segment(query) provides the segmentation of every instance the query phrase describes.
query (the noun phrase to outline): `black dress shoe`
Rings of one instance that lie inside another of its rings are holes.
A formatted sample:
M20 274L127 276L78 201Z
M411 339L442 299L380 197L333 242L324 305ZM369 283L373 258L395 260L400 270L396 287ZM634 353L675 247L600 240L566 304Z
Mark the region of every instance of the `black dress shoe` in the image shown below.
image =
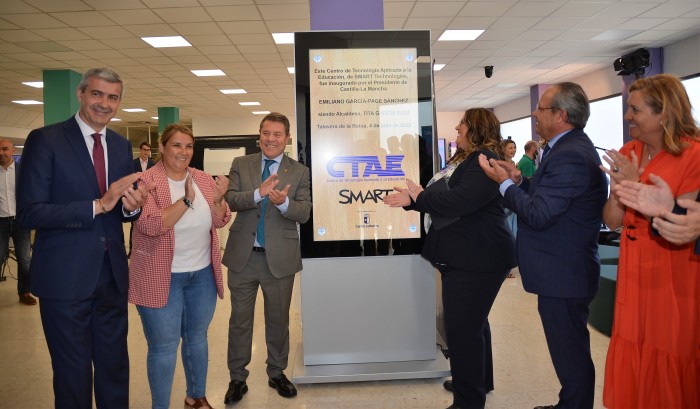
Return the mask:
M249 390L245 381L231 380L228 389L225 395L224 404L228 404L233 402L240 401L245 393Z
M443 384L444 389L445 389L450 392L453 392L453 389L452 380L445 380Z
M286 398L291 398L297 395L297 391L295 387L287 378L284 374L279 375L279 376L269 379L268 384L272 388L276 389L279 395Z

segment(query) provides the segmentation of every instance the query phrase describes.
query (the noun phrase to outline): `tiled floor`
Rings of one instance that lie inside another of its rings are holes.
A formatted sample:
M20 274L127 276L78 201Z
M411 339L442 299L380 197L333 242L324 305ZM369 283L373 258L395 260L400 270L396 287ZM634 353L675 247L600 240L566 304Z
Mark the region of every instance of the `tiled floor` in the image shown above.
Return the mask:
M536 307L536 297L523 291L518 273L515 278L507 279L502 288L490 316L494 344L495 390L487 395L486 408L531 408L537 405L552 404L557 402L558 383L550 361ZM268 386L265 374L265 347L261 295L257 306L252 362L250 366L249 391L240 402L229 407L248 408L351 409L447 408L452 402L451 395L442 388L443 379L434 379L297 385L299 393L295 399L284 399ZM19 305L16 291L16 281L10 277L0 284L0 408L53 408L52 374L49 356L42 331L38 307ZM207 393L208 400L218 408L224 407L223 399L229 381L226 363L227 328L230 309L227 292L225 301L219 300L214 318L209 331L210 359ZM131 364L131 408L150 408L150 398L145 366L146 345L139 318L132 304L130 308L129 344ZM597 373L596 408L602 408L602 376L609 338L591 329L591 345ZM292 353L287 375L291 378L295 346L301 339L297 285L295 289L291 322ZM182 366L178 362L173 389L171 407L182 407L185 390ZM16 266L11 264L10 273L16 274Z

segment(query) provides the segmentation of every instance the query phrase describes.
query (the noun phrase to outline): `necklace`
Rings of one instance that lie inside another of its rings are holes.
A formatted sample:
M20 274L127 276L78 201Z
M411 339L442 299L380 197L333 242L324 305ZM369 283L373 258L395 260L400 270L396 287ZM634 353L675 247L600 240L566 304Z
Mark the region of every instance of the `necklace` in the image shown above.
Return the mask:
M649 160L651 160L658 152L651 153L651 149L648 145L647 147L648 156L647 154L648 161Z

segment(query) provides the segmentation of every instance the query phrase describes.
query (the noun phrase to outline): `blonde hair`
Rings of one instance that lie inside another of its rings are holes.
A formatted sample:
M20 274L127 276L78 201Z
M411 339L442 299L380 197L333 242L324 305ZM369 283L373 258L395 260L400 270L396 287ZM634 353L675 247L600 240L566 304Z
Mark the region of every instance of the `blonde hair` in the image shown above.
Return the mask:
M692 115L692 107L685 88L677 77L667 74L660 74L653 76L639 79L630 85L629 92L639 91L643 93L645 102L649 105L654 113L661 114L664 118L661 123L664 133L662 142L664 150L674 155L679 155L685 146L679 139L684 136L697 141L699 130Z

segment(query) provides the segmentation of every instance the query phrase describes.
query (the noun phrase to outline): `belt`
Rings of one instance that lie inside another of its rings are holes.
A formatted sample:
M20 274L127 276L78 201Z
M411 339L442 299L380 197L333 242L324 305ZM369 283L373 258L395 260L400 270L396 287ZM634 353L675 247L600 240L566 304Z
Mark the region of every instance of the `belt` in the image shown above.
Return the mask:
M253 252L263 253L265 252L265 248L261 247L255 247L255 245L252 249Z
M0 217L0 220L15 220L16 217L14 216L10 216L6 217Z

